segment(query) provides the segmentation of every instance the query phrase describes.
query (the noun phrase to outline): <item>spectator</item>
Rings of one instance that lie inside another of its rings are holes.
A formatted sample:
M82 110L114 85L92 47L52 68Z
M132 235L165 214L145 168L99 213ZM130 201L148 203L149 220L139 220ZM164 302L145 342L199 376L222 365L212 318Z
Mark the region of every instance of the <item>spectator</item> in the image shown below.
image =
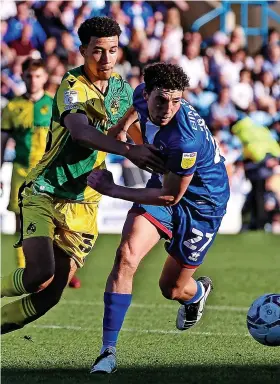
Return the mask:
M5 6L3 5L2 4L1 11L1 20L7 20L12 17L15 17L17 13L16 1L12 0L10 0L5 2Z
M140 76L135 74L130 74L127 79L128 82L133 89L134 89L141 83L140 78Z
M177 61L181 59L182 53L182 48L183 30L181 26L180 14L177 8L172 7L167 11L164 29L162 37L162 46L164 46L165 53L165 57L164 61L173 61L171 60Z
M200 55L200 45L195 42L189 42L186 46L185 50L185 54L183 55L179 61L179 64L190 77L190 89L194 89L198 87L200 82L204 89L208 83L208 77L205 70L204 60Z
M121 8L121 2L119 1L115 1L111 3L111 4L109 12L109 16L113 18L117 21L120 26L122 33L119 40L121 46L125 46L128 45L130 37L131 37L131 32L128 27L129 22L130 24L130 19Z
M78 50L80 45L80 40L78 36L78 30L79 26L83 23L90 11L89 7L87 7L87 4L83 4L81 8L79 10L74 19L73 26L71 33L74 43L76 50Z
M249 109L251 103L253 102L254 98L253 89L251 83L251 72L246 69L242 69L240 73L240 82L234 85L231 90L231 98L235 105L242 111L247 112Z
M130 28L143 29L147 28L149 18L153 16L153 12L152 8L148 3L144 1L140 1L136 0L137 1L130 2L132 1L124 2L123 6L123 10L126 15L130 18Z
M215 84L215 87L218 88L219 81L218 80L220 75L221 69L225 62L227 58L226 57L225 48L228 43L228 37L222 32L219 31L214 33L213 37L212 46L207 48L206 50L206 54L209 58L209 68L210 76Z
M6 21L1 21L1 31L0 35L1 39L1 71L4 67L5 68L14 61L16 55L14 50L11 50L8 45L4 42L2 38L6 34L8 27L8 25Z
M240 72L243 67L242 56L243 58L243 50L240 49L233 52L228 51L228 56L225 61L222 67L221 68L220 73L228 79L228 85L233 86L239 82L240 74Z
M75 16L75 3L72 1L63 1L61 6L60 8L61 12L61 16L60 18L63 25L70 31L73 29Z
M277 86L274 86L274 81L272 72L268 71L263 71L260 76L259 81L256 81L254 87L254 93L257 104L260 109L266 111L272 115L272 116L276 114L277 110L276 103L276 98L280 96L279 89L277 91Z
M144 65L143 64L140 60L140 56L145 48L147 47L147 40L145 32L143 29L133 29L132 31L131 38L129 44L125 47L124 51L127 59L131 64L132 67L137 66L141 67Z
M62 23L61 18L61 12L59 8L61 1L47 1L40 9L36 9L36 15L39 22L43 28L48 38L50 37L54 37L59 40L62 32L67 30L66 26Z
M118 53L118 57L117 62L115 66L115 71L121 75L124 79L127 79L129 74L131 70L131 65L129 61L127 61L125 56L123 48L119 47Z
M241 26L236 26L233 31L232 31L228 48L231 53L237 52L239 50L244 48L246 44L246 38L244 30Z
M260 51L261 55L262 54L266 59L268 55L268 47L272 44L279 44L280 42L280 35L279 31L275 28L269 28L268 35L268 42L264 44Z
M267 71L271 71L275 79L278 79L280 76L280 46L276 43L272 43L268 48L268 57L266 61L264 62L263 69Z
M56 54L52 54L48 56L47 55L46 62L46 66L48 73L52 73L58 65L59 65L60 61Z
M280 42L280 34L279 30L278 30L275 28L269 28L268 37L268 44L279 44Z
M42 27L39 22L30 15L30 8L31 2L30 4L26 1L21 1L16 3L17 11L17 16L10 19L8 23L8 28L7 32L4 37L4 41L7 43L11 43L11 42L20 38L21 36L22 30L25 24L30 24L32 28L32 32L31 41L33 47L40 50L44 43L46 39L46 35Z
M257 54L254 58L247 58L246 64L246 68L250 70L252 74L252 80L255 81L258 79L263 69L264 59L264 58L261 54Z
M73 66L77 54L77 50L75 49L74 40L72 36L69 32L65 31L63 31L61 35L61 39L59 41L59 45L58 43L54 52L62 61L68 61L69 66Z
M31 39L33 31L32 30L32 26L29 24L25 24L22 30L22 34L20 38L11 42L10 47L15 50L17 56L19 56L28 57L34 50L34 48L32 44Z
M62 78L64 75L66 71L66 67L65 66L62 62L58 61L57 65L55 67L50 73L48 81L46 85L46 92L53 97L54 97L58 87L61 83Z
M20 96L26 92L26 87L21 75L22 75L22 60L20 59L16 59L12 65L6 69L2 71L1 76L1 94L8 99L10 99L16 96Z
M211 107L210 118L211 124L211 128L215 130L225 129L229 129L230 125L237 120L237 113L235 107L231 101L230 96L230 87L224 87L220 90L218 100Z

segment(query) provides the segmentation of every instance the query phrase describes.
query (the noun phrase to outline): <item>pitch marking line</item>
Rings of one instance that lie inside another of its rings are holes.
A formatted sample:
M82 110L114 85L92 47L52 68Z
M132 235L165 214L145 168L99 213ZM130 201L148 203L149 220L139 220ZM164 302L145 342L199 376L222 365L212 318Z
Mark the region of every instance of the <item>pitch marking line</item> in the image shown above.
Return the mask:
M29 327L42 329L65 330L98 332L93 329L78 326L62 325L58 325L50 324L48 325L30 325ZM125 332L136 333L147 334L151 333L158 334L178 334L182 333L181 331L173 330L148 329L142 329L127 328L123 328L120 332ZM201 336L205 336L236 337L248 337L248 334L234 333L209 332L204 332L190 331L188 335Z
M247 312L249 307L244 307L226 306L210 305L206 305L207 310L222 311L244 312ZM172 304L151 304L137 303L133 303L132 302L131 307L149 309L149 308L153 309L168 308L173 308L173 310L175 306L175 302L172 306ZM105 305L101 302L95 301L88 301L68 300L64 300L62 299L59 304L74 305L98 306L102 306Z

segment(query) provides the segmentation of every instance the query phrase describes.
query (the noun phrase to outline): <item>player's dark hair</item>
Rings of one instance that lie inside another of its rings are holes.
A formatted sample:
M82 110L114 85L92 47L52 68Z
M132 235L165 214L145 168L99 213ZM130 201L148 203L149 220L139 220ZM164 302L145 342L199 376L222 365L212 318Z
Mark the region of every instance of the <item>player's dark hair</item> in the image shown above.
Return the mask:
M22 67L22 71L25 72L27 70L35 70L39 68L43 68L46 72L45 64L43 60L41 59L27 59L27 60L23 62Z
M169 90L180 90L184 91L189 85L189 78L180 66L172 64L162 63L155 63L147 66L144 70L144 75L145 87L148 94L152 92L156 88L163 88Z
M78 34L81 41L82 45L86 45L89 44L91 37L105 37L120 36L121 32L120 26L116 21L111 18L107 17L92 17L92 18L85 20L80 26L78 30Z

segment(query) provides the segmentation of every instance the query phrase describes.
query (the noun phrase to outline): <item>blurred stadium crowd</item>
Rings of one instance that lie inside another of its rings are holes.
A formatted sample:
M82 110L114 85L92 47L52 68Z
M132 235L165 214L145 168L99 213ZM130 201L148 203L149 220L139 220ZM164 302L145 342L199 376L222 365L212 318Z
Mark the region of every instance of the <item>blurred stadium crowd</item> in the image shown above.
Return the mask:
M203 39L201 33L183 30L181 23L182 12L188 12L189 4L184 1L145 2L141 1L124 1L35 1L10 1L3 4L1 24L1 107L3 108L10 99L25 92L25 85L21 77L21 64L28 57L43 58L49 74L49 79L46 89L50 94L54 95L64 73L69 69L84 64L79 51L78 27L85 19L93 16L108 15L117 20L122 30L118 60L115 70L135 88L142 80L141 74L144 66L152 62L159 61L179 63L190 77L190 87L185 93L185 97L197 110L205 120L219 142L226 159L232 190L240 191L246 178L251 181L251 187L243 189L246 199L243 210L244 226L253 229L264 228L280 234L280 121L280 34L276 29L270 29L267 43L263 44L255 54L249 54L246 47L246 39L243 29L237 25L229 36L218 30L211 38ZM132 186L144 182L145 176L139 170L132 170L127 161L110 155L111 162L122 162L124 183ZM232 127L234 122L249 116L242 128ZM243 135L248 126L254 129L251 135Z

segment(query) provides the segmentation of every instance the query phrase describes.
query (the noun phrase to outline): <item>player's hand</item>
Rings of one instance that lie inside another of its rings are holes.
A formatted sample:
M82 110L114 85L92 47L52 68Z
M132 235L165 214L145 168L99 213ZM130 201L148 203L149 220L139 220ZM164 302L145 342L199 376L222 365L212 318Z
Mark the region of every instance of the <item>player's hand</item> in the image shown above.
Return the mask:
M276 167L279 163L279 160L276 158L268 158L270 159L266 160L266 165L268 168L272 168Z
M89 175L87 178L87 185L101 194L106 195L110 195L110 191L111 191L115 184L113 178L113 176L111 172L107 170L93 170Z
M123 142L127 142L127 132L123 130L121 131L120 131L116 137L116 139Z
M130 161L140 168L145 170L149 172L154 172L163 174L167 172L165 167L164 162L160 156L161 153L159 149L158 149L152 145L135 145L131 146L126 156Z
M123 130L122 127L117 124L109 128L108 133L107 131L107 135L112 137L116 138L121 131Z
M116 125L111 127L108 131L107 135L115 138L120 141L126 142L127 140L127 132L121 127L123 126Z

